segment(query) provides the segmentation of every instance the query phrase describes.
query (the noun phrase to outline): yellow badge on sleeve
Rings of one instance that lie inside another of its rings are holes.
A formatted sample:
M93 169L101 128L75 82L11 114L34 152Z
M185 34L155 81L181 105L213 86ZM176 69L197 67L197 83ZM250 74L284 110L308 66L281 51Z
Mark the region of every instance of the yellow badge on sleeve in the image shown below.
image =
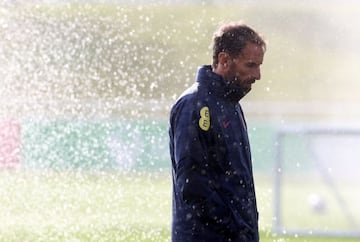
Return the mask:
M206 105L205 107L201 108L200 113L199 126L202 130L207 131L209 130L210 126L210 114L209 109Z

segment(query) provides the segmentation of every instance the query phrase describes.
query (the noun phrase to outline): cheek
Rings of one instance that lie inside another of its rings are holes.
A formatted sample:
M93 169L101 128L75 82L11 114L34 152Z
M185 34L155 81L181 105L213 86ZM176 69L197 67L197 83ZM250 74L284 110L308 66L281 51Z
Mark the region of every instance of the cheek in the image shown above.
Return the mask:
M230 69L231 74L234 76L238 77L242 77L246 74L243 67L239 65L236 65L234 62Z
M249 73L245 71L242 69L240 71L239 69L236 73L236 76L239 80L243 80L247 78L249 74Z
M236 65L234 62L233 68L233 72L235 76L243 78L247 76L248 74L249 76L249 72L247 68L243 65L239 63Z

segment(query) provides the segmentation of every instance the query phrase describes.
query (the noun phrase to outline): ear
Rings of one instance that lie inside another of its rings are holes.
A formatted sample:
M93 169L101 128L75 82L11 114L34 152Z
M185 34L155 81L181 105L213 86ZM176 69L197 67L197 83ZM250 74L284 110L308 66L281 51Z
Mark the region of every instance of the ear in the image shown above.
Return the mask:
M220 52L218 55L218 63L221 67L223 69L227 69L229 66L231 59L229 54L225 52Z

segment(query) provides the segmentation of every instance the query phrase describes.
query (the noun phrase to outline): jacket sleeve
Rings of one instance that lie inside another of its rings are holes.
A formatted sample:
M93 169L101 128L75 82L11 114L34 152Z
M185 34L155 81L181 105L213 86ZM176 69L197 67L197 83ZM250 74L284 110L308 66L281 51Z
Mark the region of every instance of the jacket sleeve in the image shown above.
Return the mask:
M213 151L216 147L214 140L210 117L210 127L207 131L200 127L199 120L203 118L200 113L202 106L196 105L180 104L173 114L171 120L173 136L173 166L178 199L189 208L191 208L191 213L187 214L188 218L199 220L203 224L215 225L215 229L229 232L229 227L233 227L230 210L225 204L217 189L216 173L220 171L214 171L214 160L212 160Z

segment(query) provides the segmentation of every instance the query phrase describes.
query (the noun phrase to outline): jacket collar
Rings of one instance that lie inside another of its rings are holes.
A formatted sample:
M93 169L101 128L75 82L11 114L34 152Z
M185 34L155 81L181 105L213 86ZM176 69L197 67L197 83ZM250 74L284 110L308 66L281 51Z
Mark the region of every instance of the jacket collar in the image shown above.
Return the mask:
M246 90L239 85L233 83L229 83L224 80L223 77L217 74L212 71L212 67L209 65L203 65L205 66L201 66L198 70L197 77L196 79L199 84L199 87L203 85L208 87L210 92L215 94L216 95L224 98L230 101L235 102L239 102L241 98L243 98L249 91L250 90Z

